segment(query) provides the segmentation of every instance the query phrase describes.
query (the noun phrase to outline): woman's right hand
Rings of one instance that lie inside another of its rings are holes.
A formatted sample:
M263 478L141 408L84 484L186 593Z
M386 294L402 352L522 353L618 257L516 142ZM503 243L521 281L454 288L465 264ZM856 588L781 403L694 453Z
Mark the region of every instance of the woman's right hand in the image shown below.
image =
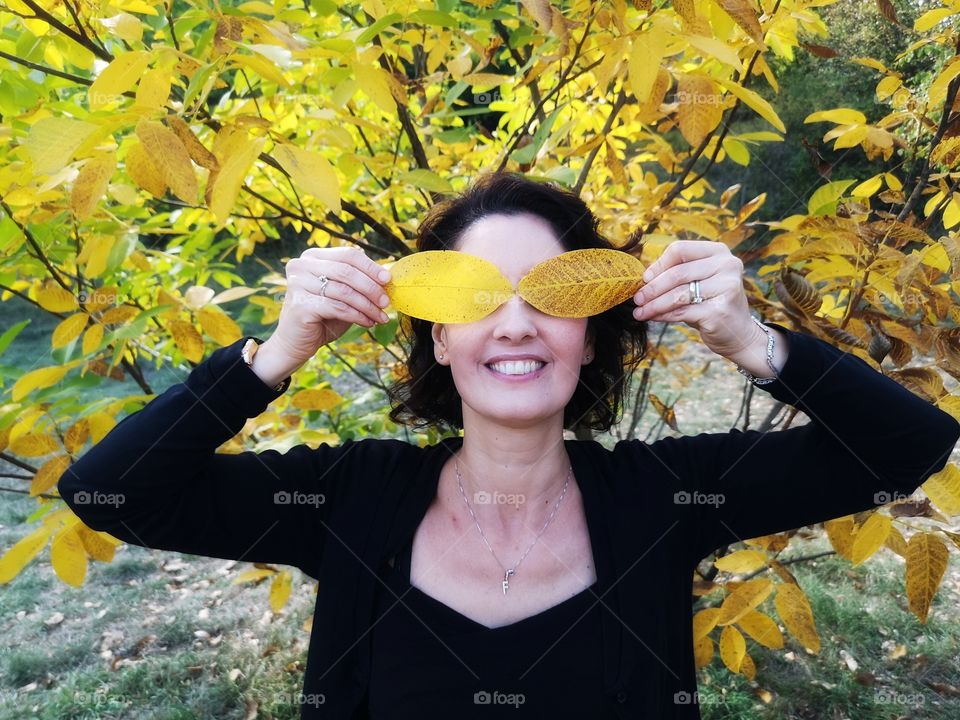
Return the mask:
M383 285L390 279L389 272L371 259L359 247L310 248L286 264L287 289L280 312L278 325L271 336L258 350L254 358L253 370L269 385L276 384L311 358L319 348L339 338L355 323L368 327L390 320L382 308L389 304ZM328 281L321 296L321 275L327 276Z

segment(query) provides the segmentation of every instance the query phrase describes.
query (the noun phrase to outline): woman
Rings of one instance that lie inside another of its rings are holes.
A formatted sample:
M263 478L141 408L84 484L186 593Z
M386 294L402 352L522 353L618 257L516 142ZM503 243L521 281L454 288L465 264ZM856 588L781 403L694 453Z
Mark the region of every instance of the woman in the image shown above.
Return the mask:
M277 328L263 345L246 339L216 351L186 379L125 419L59 481L62 497L87 524L132 544L209 556L294 565L320 581L300 710L303 718L487 717L498 712L527 717L698 718L691 629L692 581L695 564L718 546L857 512L911 491L944 465L960 433L958 422L857 358L807 334L752 319L742 285L742 265L721 242L675 241L648 270L645 286L630 301L589 319L544 315L515 295L480 321L446 325L410 318L408 377L391 388L393 419L464 430L425 448L398 440L369 438L331 446L227 455L213 452L287 388L290 374L355 323L370 327L385 320L387 272L356 248L310 249L287 265L288 288ZM578 423L605 432L619 419L626 378L646 352L646 321L688 322L713 351L727 358L774 398L795 404L812 422L778 432L731 432L617 442L611 451L595 441L564 440L563 431ZM568 250L612 247L597 232L597 221L576 195L505 172L483 176L466 193L434 208L419 229L418 249L462 251L491 261L515 285L532 266ZM122 494L121 504L82 503L99 494Z

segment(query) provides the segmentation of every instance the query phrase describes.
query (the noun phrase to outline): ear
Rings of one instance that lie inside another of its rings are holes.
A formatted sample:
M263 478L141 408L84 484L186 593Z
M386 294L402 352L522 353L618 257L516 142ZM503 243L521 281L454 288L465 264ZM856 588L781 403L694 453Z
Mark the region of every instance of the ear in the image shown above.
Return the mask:
M439 348L439 353L445 354L446 348L444 325L440 323L432 323L431 335L435 345L435 348Z
M588 323L587 330L585 336L583 357L589 357L591 362L595 359L596 355L595 348L595 332L592 325Z

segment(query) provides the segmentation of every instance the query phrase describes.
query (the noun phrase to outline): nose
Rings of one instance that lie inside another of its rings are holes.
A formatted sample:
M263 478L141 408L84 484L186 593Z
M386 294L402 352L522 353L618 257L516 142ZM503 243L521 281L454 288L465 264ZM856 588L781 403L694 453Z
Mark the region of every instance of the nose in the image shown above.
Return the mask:
M524 338L537 336L536 317L540 312L524 300L517 294L499 306L492 316L495 323L493 332L496 338L508 339L515 342Z

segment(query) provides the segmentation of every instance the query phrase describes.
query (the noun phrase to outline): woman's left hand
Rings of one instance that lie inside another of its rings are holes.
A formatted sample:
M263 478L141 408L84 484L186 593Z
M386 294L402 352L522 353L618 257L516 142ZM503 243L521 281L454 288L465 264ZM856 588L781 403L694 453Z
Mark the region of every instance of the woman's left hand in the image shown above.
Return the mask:
M763 333L752 319L742 280L743 264L722 242L693 240L676 240L667 246L659 258L649 266L644 274L645 285L634 295L634 300L640 308L634 310L634 317L639 320L668 322L683 321L698 330L704 343L714 352L728 358L737 354L750 345L759 342ZM698 279L703 303L693 304L690 282Z

